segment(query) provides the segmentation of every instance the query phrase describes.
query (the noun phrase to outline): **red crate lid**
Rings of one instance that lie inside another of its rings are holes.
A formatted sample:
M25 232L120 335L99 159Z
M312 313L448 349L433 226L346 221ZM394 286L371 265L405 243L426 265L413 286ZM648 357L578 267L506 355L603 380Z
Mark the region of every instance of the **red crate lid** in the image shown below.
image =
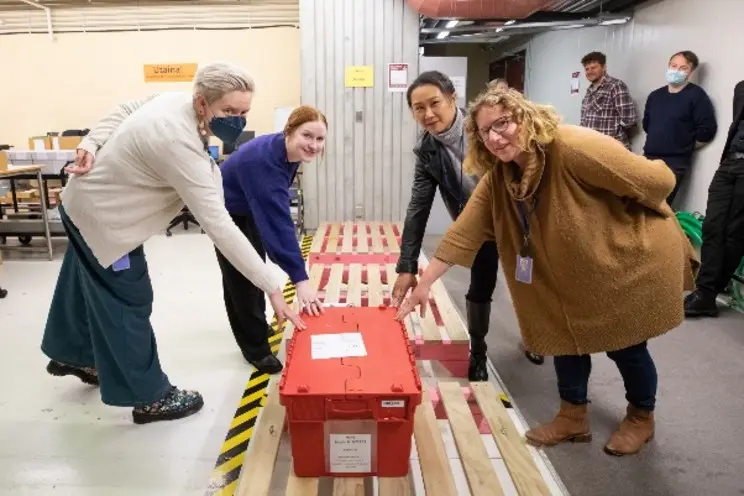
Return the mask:
M288 355L280 386L280 394L285 397L327 395L366 395L407 396L421 394L421 384L416 368L415 359L411 353L405 328L402 323L395 320L396 309L384 307L349 307L345 308L327 308L322 316L306 317L307 329L295 331L288 349ZM321 358L327 356L337 356L343 353L346 357ZM365 353L365 356L347 356Z

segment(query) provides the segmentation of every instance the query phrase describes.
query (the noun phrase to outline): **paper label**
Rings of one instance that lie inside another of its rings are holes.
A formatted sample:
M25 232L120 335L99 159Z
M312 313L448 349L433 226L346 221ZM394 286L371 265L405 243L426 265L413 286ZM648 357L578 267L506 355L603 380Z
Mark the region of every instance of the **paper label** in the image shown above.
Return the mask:
M385 400L381 402L381 406L384 408L404 408L405 406L405 401L403 400Z
M371 472L371 434L330 434L329 453L329 458L330 472L335 473L367 473Z
M361 333L357 332L349 333L311 335L311 359L325 359L368 356L366 350Z

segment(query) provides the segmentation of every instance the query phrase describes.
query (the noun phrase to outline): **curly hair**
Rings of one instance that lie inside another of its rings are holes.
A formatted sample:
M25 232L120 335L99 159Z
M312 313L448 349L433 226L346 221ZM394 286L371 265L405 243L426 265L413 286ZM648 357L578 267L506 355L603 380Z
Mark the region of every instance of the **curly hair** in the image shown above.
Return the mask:
M513 121L517 123L520 147L531 154L538 149L543 149L555 139L560 118L554 108L550 106L537 104L524 98L521 93L513 89L503 90L487 89L476 97L469 106L465 124L468 138L468 153L463 165L466 173L482 176L498 165L500 161L488 151L483 142L479 139L478 126L476 120L478 113L482 108L500 105L512 114Z

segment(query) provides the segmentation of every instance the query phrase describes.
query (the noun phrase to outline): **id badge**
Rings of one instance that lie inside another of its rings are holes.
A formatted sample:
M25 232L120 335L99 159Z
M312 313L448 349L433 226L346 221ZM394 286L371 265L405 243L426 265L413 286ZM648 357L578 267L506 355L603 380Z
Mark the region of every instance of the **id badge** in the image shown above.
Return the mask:
M130 269L130 261L129 254L128 254L113 263L112 268L114 272L118 272Z
M532 284L533 260L530 256L517 255L516 272L515 276L517 281L526 284Z

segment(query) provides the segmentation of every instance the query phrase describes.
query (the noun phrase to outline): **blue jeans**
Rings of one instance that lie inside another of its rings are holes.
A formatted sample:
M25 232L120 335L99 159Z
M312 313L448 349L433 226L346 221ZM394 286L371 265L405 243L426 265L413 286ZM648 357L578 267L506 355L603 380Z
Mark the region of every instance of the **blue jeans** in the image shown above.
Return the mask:
M627 348L607 353L608 357L615 362L622 376L626 392L626 400L632 405L642 410L653 411L655 407L658 378L654 362L647 348L647 341ZM588 403L588 382L591 371L591 355L554 356L554 364L558 381L558 388L561 399L572 404L578 405Z

